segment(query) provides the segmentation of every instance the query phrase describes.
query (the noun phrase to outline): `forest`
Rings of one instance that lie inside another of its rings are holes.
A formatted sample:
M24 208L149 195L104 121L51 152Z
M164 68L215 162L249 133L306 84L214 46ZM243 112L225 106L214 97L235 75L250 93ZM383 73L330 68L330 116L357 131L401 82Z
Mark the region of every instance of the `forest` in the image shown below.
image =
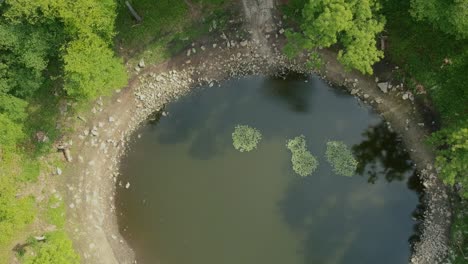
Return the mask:
M216 18L221 27L227 20L236 1L224 0L132 0L132 5L144 19L137 27L123 0L36 0L0 0L0 263L8 263L14 253L22 263L80 263L80 258L66 229L66 210L62 198L52 195L44 199L36 196L32 189L41 183L40 174L56 173L56 167L65 167L65 161L50 157L56 150L64 135L73 133L77 118L67 118L89 112L91 102L111 95L117 90L125 88L134 75L133 68L143 54L147 55L146 63L157 64L177 55L194 40L208 34L209 20ZM355 69L363 74L372 75L374 63L384 60L398 66L398 77L411 91L424 91L421 100L432 109L439 122L427 142L434 150L439 176L452 192L454 213L451 234L450 260L455 264L466 263L468 254L468 76L468 2L464 0L447 1L443 0L291 0L282 2L279 8L287 22L285 54L291 58L305 51L311 52L310 63L317 61L316 52L323 48L336 51L338 60L349 70ZM44 234L45 242L36 237L35 228L42 225L54 225L54 230ZM385 37L387 46L383 52L379 47L380 40ZM35 254L25 254L25 248L32 248Z

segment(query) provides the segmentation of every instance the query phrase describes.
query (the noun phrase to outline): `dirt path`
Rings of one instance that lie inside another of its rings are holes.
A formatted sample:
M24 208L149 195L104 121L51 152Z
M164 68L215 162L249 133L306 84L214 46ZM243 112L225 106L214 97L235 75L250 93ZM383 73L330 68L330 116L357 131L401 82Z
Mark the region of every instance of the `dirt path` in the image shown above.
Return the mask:
M242 0L243 8L246 21L246 25L251 33L251 37L252 41L260 47L260 53L264 56L268 58L272 58L271 49L269 46L265 33L269 33L275 31L275 24L273 18L273 12L275 8L274 1L272 0Z
M114 202L115 188L132 188L131 183L118 183L118 164L128 138L134 130L152 113L161 109L165 103L175 100L190 91L191 87L199 85L215 86L218 80L251 74L270 74L288 70L309 73L303 63L287 61L273 46L278 47L284 40L277 31L271 32L277 37L267 39L265 32L274 28L264 28L264 22L274 24L272 13L273 1L242 0L242 4L246 14L247 26L251 33L253 39L239 39L237 32L226 32L228 38L213 38L200 43L195 43L196 54L189 57L184 53L162 64L143 68L123 91L114 95L108 102L97 101L93 111L81 128L71 139L74 143L71 150L75 161L65 173L69 179L62 192L66 193L69 221L67 227L77 249L85 264L135 263L134 254L119 233ZM417 245L413 263L436 263L436 257L444 255L446 250L447 232L448 199L431 166L433 159L432 153L422 141L428 134L427 125L421 126L422 120L418 115L411 101L402 99L402 91L398 90L385 94L378 89L373 77L364 76L355 72L345 72L336 59L336 54L323 50L322 55L327 63L322 75L335 84L345 84L351 92L376 108L390 124L393 129L402 135L413 159L422 173L421 177L427 192L426 199L428 207L424 228L423 241Z

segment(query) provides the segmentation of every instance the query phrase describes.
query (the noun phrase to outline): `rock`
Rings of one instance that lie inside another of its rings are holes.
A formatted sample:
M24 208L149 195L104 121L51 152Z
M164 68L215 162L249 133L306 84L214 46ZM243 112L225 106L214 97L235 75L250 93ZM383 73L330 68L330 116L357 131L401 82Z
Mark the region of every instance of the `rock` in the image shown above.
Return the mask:
M131 188L130 187L130 183L128 181L125 187L127 189Z
M404 93L402 97L403 100L407 100L409 97L407 93Z
M91 130L91 134L96 137L100 135L99 134L96 127L95 127Z
M37 142L44 143L49 141L49 139L45 132L41 131L38 131L36 134L36 136Z
M354 95L358 93L359 91L359 89L352 89L351 91L351 95Z
M364 94L364 98L366 98L366 99L370 97L370 95L368 94Z
M145 63L143 57L138 64L138 65L140 68L144 68L145 67Z
M114 117L110 116L108 120L110 123L114 122L115 121Z
M57 175L61 175L62 173L62 172L61 168L57 167L56 170Z
M191 49L188 49L187 52L187 56L188 58L191 54Z
M380 82L382 83L378 83L377 85L380 90L384 93L387 93L388 91L389 83L387 82Z
M203 46L200 47L202 51L205 51L207 49Z
M285 31L282 27L279 31L279 34L283 34Z
M213 45L213 48L216 48L217 46L217 44L215 42Z
M248 42L247 40L244 40L240 42L240 45L243 47L247 46Z

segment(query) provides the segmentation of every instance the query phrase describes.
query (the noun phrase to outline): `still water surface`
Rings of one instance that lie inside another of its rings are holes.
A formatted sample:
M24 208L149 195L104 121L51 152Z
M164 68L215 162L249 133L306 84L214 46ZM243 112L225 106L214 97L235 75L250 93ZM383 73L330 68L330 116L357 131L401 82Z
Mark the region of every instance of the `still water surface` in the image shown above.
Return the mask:
M412 218L418 204L418 197L411 162L397 136L389 131L380 117L338 88L332 88L316 77L291 76L287 80L265 77L250 77L225 82L219 87L196 90L189 96L167 106L169 116L153 121L136 131L128 152L122 160L120 182L132 184L129 189L118 187L117 203L121 232L136 251L139 263L184 264L407 264L410 253L409 240L414 233L415 222ZM336 176L324 157L326 140L341 140L351 146L360 164L355 177ZM286 140L301 134L306 136L309 150L318 158L320 165L313 175L303 178L295 174L291 168L289 151L285 148ZM232 147L231 134L236 124L247 124L258 128L264 135L256 151L241 154Z

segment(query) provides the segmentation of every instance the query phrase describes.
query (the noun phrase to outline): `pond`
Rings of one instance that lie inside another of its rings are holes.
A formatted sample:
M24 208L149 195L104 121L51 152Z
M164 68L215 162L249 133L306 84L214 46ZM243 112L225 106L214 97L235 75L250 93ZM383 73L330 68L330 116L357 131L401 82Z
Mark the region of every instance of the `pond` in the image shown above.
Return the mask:
M128 152L122 159L116 200L120 230L136 253L139 263L184 264L306 264L376 264L407 264L411 251L411 240L415 235L419 190L412 163L397 135L389 130L386 123L377 114L341 89L331 87L316 76L289 75L286 79L254 76L222 82L220 87L195 89L190 95L166 106L167 116L157 115L134 133ZM326 144L329 140L343 141L351 148L359 164L356 173L352 178L336 175L325 157ZM291 165L291 154L286 147L286 141L302 134L306 137L308 150L319 160L319 166L311 176L301 177L294 172ZM236 124L244 124L257 128L263 136L256 150L242 153L234 149L231 135Z

